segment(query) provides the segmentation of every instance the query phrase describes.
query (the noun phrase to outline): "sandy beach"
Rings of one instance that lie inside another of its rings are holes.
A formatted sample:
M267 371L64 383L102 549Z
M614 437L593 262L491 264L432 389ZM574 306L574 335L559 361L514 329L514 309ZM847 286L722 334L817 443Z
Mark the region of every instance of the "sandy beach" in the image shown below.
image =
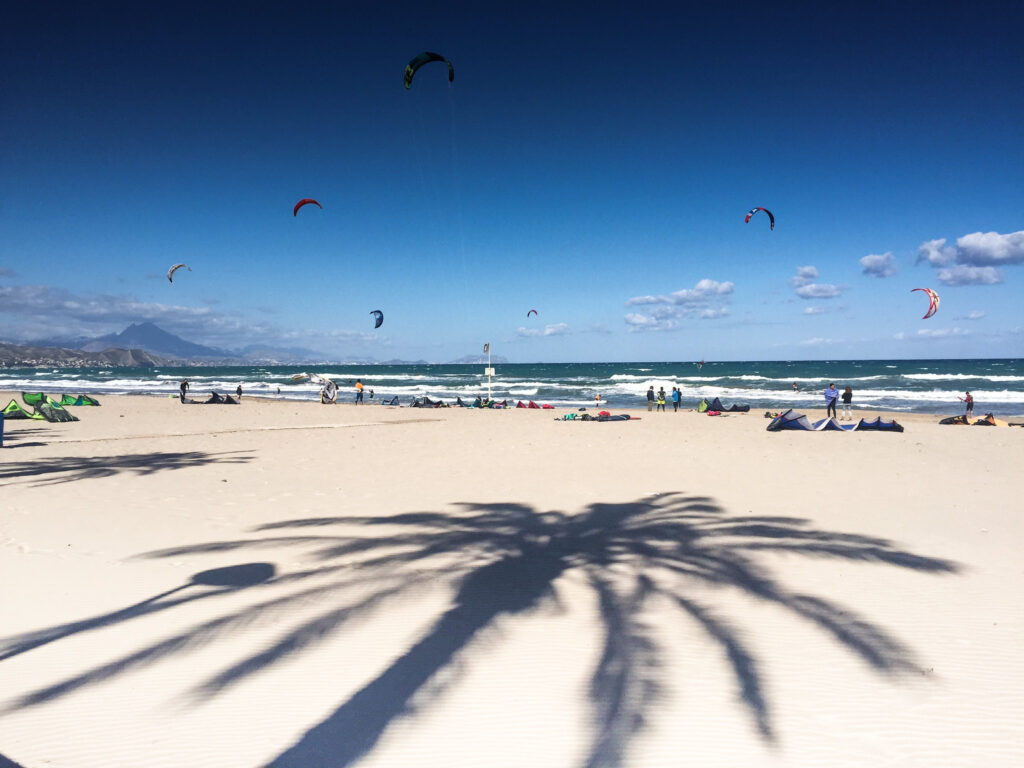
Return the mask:
M174 398L109 396L96 408L73 408L79 423L7 421L0 463L0 758L23 768L322 766L1012 766L1024 764L1024 576L1019 553L1024 527L1021 475L1024 429L941 427L934 416L896 415L905 433L768 433L762 414L633 413L639 420L605 423L559 422L563 411L388 408L246 399L238 406L184 406Z

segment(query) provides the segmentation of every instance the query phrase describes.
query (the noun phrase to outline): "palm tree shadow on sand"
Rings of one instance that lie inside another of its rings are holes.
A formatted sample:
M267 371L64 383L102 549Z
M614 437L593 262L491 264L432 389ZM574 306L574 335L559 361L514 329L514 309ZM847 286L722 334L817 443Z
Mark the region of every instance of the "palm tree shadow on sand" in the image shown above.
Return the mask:
M300 588L207 622L113 662L18 699L0 711L39 704L161 658L215 641L220 634L261 620L279 622L302 599L323 600L333 592L357 583L374 585L367 596L337 604L292 628L272 645L228 667L192 690L196 702L208 699L275 664L315 646L354 621L363 620L391 599L422 583L448 577L456 590L450 606L414 644L272 761L269 765L335 768L352 765L372 751L389 725L425 706L444 692L435 677L457 667L457 657L502 616L523 616L555 601L555 580L572 571L595 591L605 638L589 691L595 733L583 765L592 768L622 765L628 746L658 699L659 650L642 616L653 600L668 600L688 616L720 647L730 663L742 706L765 741L774 740L770 703L764 692L755 656L732 625L694 597L696 584L732 588L810 622L878 672L893 675L920 671L909 649L879 626L826 599L786 590L758 560L759 553L778 552L877 563L931 573L955 573L956 564L903 551L887 540L815 529L804 519L785 517L731 517L706 497L668 494L625 504L594 503L577 514L541 512L517 503L459 504L454 511L409 513L382 517L339 517L283 521L258 528L259 538L216 542L150 553L146 557L174 557L278 546L311 547L316 567L280 575L250 589L299 584ZM340 525L382 529L381 535L334 536L329 528ZM302 584L316 577L316 586Z

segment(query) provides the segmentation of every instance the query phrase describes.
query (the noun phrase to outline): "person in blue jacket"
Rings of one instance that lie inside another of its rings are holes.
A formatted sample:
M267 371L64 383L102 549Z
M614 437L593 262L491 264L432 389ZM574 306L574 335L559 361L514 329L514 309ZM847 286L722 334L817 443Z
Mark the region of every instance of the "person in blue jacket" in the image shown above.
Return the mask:
M837 400L839 396L839 392L834 383L831 383L829 387L824 391L824 395L827 405L827 417L837 418L836 407Z
M677 387L673 387L672 392L672 400L673 404L674 412L678 412L680 401L680 392Z

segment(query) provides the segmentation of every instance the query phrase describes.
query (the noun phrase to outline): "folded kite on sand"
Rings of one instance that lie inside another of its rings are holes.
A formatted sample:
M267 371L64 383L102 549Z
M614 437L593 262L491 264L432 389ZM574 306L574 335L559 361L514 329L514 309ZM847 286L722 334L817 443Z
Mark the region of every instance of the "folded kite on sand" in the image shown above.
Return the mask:
M961 425L1006 427L1011 426L1022 426L1021 424L1011 423L993 416L994 415L990 413L978 418L969 418L963 415L945 418L940 420L939 424L944 425Z
M711 402L704 398L698 405L697 411L702 413L713 411L719 412L742 413L749 412L750 408L749 404L734 404L727 408L723 405L717 396Z
M878 418L871 420L862 419L855 424L843 425L831 417L816 422L812 424L806 416L789 409L773 418L766 431L796 430L801 431L875 431L904 432L904 427L894 420L885 420Z

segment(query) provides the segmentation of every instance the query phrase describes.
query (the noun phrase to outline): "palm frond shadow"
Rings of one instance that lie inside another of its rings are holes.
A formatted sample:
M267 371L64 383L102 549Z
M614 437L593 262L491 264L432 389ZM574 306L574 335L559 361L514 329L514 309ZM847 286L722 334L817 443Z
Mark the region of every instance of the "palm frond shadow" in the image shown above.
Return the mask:
M225 633L259 624L279 626L300 605L329 606L311 619L304 619L274 642L197 685L189 696L200 703L370 617L388 601L425 582L450 579L455 591L451 605L415 643L269 764L276 766L350 766L371 751L391 723L431 704L444 690L436 680L459 666L461 654L502 616L524 616L556 601L555 581L571 571L581 576L597 598L605 641L588 691L593 713L594 737L584 765L594 768L619 765L660 694L661 653L645 620L655 599L675 606L720 647L734 674L739 701L763 739L774 739L770 702L763 688L757 659L739 630L694 598L695 585L729 588L774 605L815 626L876 671L892 675L919 670L910 650L883 628L824 598L788 591L760 561L759 553L775 551L880 564L930 573L956 573L955 563L904 551L885 539L815 529L807 520L791 517L730 517L708 497L670 494L623 504L594 503L577 514L541 512L522 504L459 504L454 511L290 520L259 527L256 538L212 542L148 553L144 557L176 557L285 546L304 548L314 563L306 570L282 574L249 589L291 590L193 627L121 658L15 700L0 711L40 704L105 679L215 641ZM365 536L331 535L332 526L366 529ZM356 599L345 592L357 583L371 587Z
M11 462L0 465L0 480L19 478L36 485L50 485L112 476L120 472L130 472L140 475L148 475L163 471L180 469L215 463L237 464L251 461L252 455L246 452L209 453L200 451L185 452L161 452L105 456L69 457L49 462L35 461Z

